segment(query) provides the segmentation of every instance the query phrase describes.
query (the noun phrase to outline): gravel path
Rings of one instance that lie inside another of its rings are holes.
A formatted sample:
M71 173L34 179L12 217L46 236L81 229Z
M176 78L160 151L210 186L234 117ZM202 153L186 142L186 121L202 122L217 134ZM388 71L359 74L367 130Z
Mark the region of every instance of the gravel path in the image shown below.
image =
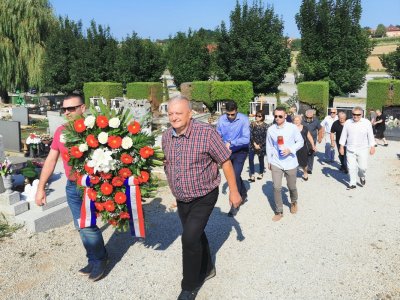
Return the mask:
M235 219L225 216L228 209L227 195L223 184L219 200L207 227L207 232L216 261L217 276L206 283L200 291L197 299L390 299L400 299L400 262L399 257L400 235L399 201L400 181L400 161L397 156L400 148L400 142L391 142L389 147L378 147L376 155L370 158L366 186L350 191L346 191L345 176L337 170L338 164L323 164L316 160L314 171L307 182L298 180L299 198L299 211L297 215L290 215L287 200L284 209L284 218L278 224L271 221L273 214L270 204L272 193L271 175L268 171L263 179L251 184L248 201L241 209ZM126 234L115 233L111 228L104 228L104 234L111 260L106 276L101 281L93 283L75 273L84 263L84 251L72 224L43 233L33 234L22 230L0 242L0 299L175 299L180 292L181 260L180 223L176 211L169 208L173 200L168 188L163 188L157 198L145 204L146 219L148 224L148 238L144 241L134 241ZM247 173L242 177L248 179Z

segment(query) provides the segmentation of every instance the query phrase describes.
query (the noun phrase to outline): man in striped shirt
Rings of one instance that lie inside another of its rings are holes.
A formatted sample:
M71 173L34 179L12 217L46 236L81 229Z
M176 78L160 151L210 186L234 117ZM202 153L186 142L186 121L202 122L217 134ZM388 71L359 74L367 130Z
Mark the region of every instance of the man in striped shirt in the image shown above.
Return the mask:
M216 203L219 192L218 188L221 180L218 168L220 164L229 185L229 202L234 207L238 207L242 201L236 184L235 175L231 162L229 158L231 154L214 128L209 125L192 120L192 114L190 102L186 97L178 96L171 99L168 104L168 117L172 126L162 135L162 147L165 154L165 170L170 188L177 201L178 212L183 228L182 236L183 276L181 284L182 291L177 299L195 299L198 291L204 281L213 277L216 273L211 257L208 241L204 231L211 213Z

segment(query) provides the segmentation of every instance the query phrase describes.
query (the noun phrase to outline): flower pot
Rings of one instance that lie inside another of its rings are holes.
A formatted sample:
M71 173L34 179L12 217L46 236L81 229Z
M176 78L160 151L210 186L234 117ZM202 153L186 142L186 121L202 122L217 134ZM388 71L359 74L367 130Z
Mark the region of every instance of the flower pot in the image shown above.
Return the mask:
M7 175L2 177L4 189L5 189L5 193L9 193L8 194L12 193L13 184L13 180L12 175Z

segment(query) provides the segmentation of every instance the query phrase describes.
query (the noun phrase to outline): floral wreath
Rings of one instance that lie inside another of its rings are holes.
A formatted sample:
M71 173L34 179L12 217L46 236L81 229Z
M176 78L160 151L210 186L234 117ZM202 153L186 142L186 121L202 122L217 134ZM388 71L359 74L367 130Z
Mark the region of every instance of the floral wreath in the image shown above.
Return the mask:
M61 154L72 168L72 173L77 180L78 185L84 190L80 224L80 228L94 226L97 217L101 216L102 220L123 231L127 231L129 226L132 234L138 237L144 237L144 221L141 203L141 197L153 197L157 187L156 180L151 177L151 167L163 165L164 154L159 147L153 147L156 138L152 135L142 132L140 123L132 119L128 109L118 112L110 109L101 103L99 113L94 107L90 107L91 115L81 116L77 119L69 121L64 131L65 145L68 151Z

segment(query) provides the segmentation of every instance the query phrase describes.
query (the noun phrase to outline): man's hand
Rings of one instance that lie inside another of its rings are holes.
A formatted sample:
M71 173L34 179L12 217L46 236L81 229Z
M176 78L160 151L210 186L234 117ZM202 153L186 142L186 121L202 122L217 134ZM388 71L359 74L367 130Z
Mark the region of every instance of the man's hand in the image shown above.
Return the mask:
M234 208L238 208L240 205L242 201L241 197L238 191L234 191L236 192L230 192L229 195L229 201L230 205L234 207Z
M35 202L38 206L42 206L46 204L46 194L44 189L38 189L35 196Z
M230 145L232 145L228 142L224 145L226 146L229 151L230 149Z
M341 144L339 151L340 155L342 155L343 157L344 153L344 148Z
M375 146L371 147L370 148L370 155L374 155L375 151Z
M291 153L290 149L286 148L282 151L283 156L287 156L287 155L291 154Z

